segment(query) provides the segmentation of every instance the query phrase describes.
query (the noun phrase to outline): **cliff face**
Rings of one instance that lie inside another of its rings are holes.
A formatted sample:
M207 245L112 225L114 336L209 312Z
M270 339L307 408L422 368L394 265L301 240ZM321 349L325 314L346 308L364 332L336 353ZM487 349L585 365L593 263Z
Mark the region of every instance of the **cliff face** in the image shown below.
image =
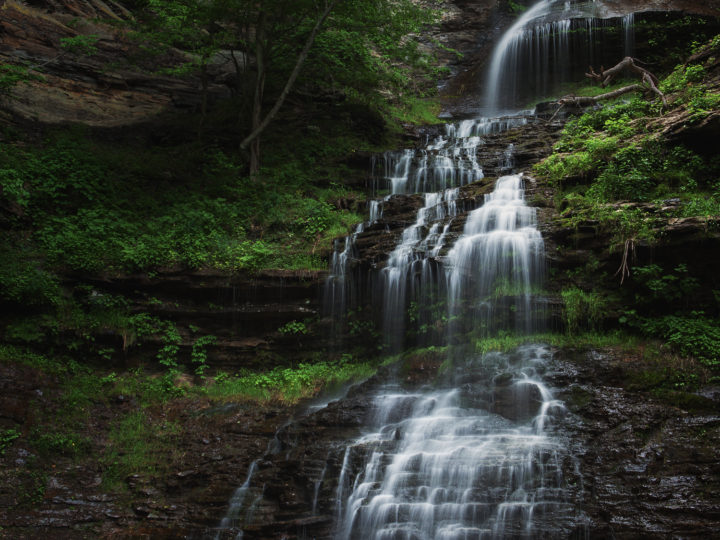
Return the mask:
M145 55L129 33L116 23L131 18L130 12L116 2L88 1L38 1L30 3L8 0L0 9L0 63L28 66L36 77L11 89L11 95L2 98L4 108L23 119L48 123L78 123L96 127L116 127L142 122L166 111L191 110L198 107L201 99L199 82L191 77L181 78L158 75L159 70L181 60L181 53L172 51L159 57ZM61 47L61 40L82 35L97 35L96 52L90 55L75 54ZM229 96L229 90L221 85L211 85L209 92L212 97Z
M224 515L229 497L247 476L251 461L260 460L255 490L264 485L264 499L246 533L247 539L330 535L344 442L361 432L375 378L324 410L281 428L289 416L288 408L241 405L214 406L209 400L185 400L147 412L154 418L183 426L173 442L180 452L156 457L167 464L162 474L138 473L123 479L126 489L121 495L108 495L100 484L105 465L87 459L77 463L64 459L45 477L33 478L25 467L34 457L20 444L8 450L0 484L0 523L13 538L76 538L80 535L113 538L155 538L200 537ZM719 392L715 389L691 402L671 405L637 383L645 375L637 353L560 350L548 376L571 411L564 424L577 443L593 537L641 538L711 536L718 527ZM131 15L113 0L36 0L27 4L9 0L0 9L0 61L36 65L43 79L18 86L5 105L20 118L48 123L74 122L110 128L146 122L166 112L193 110L200 102L199 81L158 76L155 71L180 56L127 63L139 49L119 27L90 20L123 20ZM327 346L316 337L293 338L278 333L281 324L320 314L318 296L324 274L271 273L250 279L211 274L178 273L157 276L83 277L98 290L130 297L138 308L219 338L213 365L262 367L275 353L296 359ZM446 2L443 22L429 36L464 54L441 52L441 61L455 74L444 88L448 98L475 95L482 68L496 37L513 19L495 0ZM619 265L620 253L607 253L607 241L590 222L571 231L556 224L552 188L529 181L528 199L540 209L549 262L554 269L583 271L590 255L599 261L597 280L604 272L611 276ZM720 275L720 237L697 218L668 219L660 246L637 250L641 261L664 259L670 266L682 261L707 268L708 275ZM38 410L57 408L58 383L32 368L0 366L0 423L11 421L30 429ZM415 219L419 197L395 197L386 209L385 221L367 229L358 242L362 271L383 265L404 227ZM550 122L488 138L486 152L493 155L513 142L521 170L549 153L561 123ZM116 395L110 401L91 404L93 448L105 449L109 442L98 437L126 413L139 407L132 396ZM674 9L707 15L718 14L710 2L607 2L621 15L631 4L640 9ZM431 382L441 363L437 358L409 359L405 366L410 388ZM98 53L85 57L62 52L61 38L98 34ZM492 186L490 179L464 189L459 203L470 207ZM41 483L47 487L39 501L18 508L18 500L34 501L31 489ZM228 89L218 83L210 87L213 97L227 96ZM266 449L275 440L284 451L268 457ZM714 132L698 131L693 138L713 140ZM182 335L185 355L191 345L190 334ZM487 167L488 176L500 175L501 166ZM557 279L549 286L557 293L564 284ZM452 226L455 233L462 229L462 216ZM25 483L10 481L13 473Z

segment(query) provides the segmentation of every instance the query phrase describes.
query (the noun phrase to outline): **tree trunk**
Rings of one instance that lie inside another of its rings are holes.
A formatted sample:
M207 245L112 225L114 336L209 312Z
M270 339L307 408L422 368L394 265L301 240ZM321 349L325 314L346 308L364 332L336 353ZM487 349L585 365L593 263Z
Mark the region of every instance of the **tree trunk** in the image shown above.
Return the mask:
M576 96L566 96L557 101L562 105L568 105L570 104L578 106L586 106L595 104L602 100L611 99L631 92L645 90L646 88L640 84L636 84L628 86L607 93L592 97Z
M251 115L251 132L256 132L262 124L262 104L263 100L266 74L266 63L265 59L266 45L266 13L262 12L259 17L255 40L256 46L256 63L257 73L253 95L253 103ZM249 169L250 175L255 175L259 171L260 165L260 139L256 137L250 146L250 158ZM249 146L241 143L240 149L245 150Z
M264 119L260 120L261 104L260 99L260 107L255 107L258 103L257 97L257 85L256 89L255 103L253 109L253 122L251 132L240 144L240 149L245 151L250 145L250 171L253 175L259 168L259 136L273 119L283 104L297 78L304 63L308 56L318 32L325 21L336 4L337 0L332 0L326 4L325 9L317 20L306 41L304 46L297 59L294 67L280 95L271 109ZM258 76L260 80L260 59L258 55ZM264 85L264 72L262 77ZM257 167L254 170L253 163ZM258 161L254 162L253 157Z

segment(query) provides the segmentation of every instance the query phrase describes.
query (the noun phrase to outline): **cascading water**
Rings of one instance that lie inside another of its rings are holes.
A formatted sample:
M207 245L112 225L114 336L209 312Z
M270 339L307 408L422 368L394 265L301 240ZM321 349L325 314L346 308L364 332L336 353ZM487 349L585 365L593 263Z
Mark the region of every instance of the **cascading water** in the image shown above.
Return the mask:
M560 90L563 84L580 82L588 65L598 64L612 65L620 61L623 56L632 56L634 49L634 19L632 14L625 15L618 26L616 16L599 1L584 2L557 0L542 0L523 13L503 36L495 48L485 78L485 94L482 106L486 114L498 114L502 111L515 108L524 101L539 101ZM621 29L621 35L615 35Z
M375 291L383 300L383 329L389 343L396 348L401 346L408 302L420 302L425 294L434 289L443 272L437 261L449 237L450 227L457 212L458 188L484 178L484 172L478 158L478 151L484 144L485 137L525 125L528 121L526 114L498 118L482 118L446 125L444 132L421 148L385 153L383 157L384 176L374 182L377 192L389 191L385 198L368 201L369 219L342 241L337 241L331 261L331 270L324 289L324 311L335 323L342 320L349 309L354 307L368 281L355 274L356 242L359 235L381 218L384 206L391 196L414 193L425 193L425 204L418 212L414 225L406 229L379 277L379 291ZM507 171L512 161L512 148L508 148L492 165L496 171Z
M486 196L485 204L471 213L466 222L463 235L447 255L449 270L447 274L449 310L452 318L462 315L465 324L486 330L495 329L498 325L494 311L500 303L514 307L514 325L506 320L499 321L502 327L528 332L536 326L534 312L531 305L533 286L541 282L544 265L543 239L536 227L535 209L525 205L521 175L512 175L499 178L494 191ZM508 300L517 297L521 299L511 304L507 304ZM471 306L462 306L467 300ZM477 271L481 264L482 271Z
M405 311L408 299L408 291L412 299L421 299L427 289L435 283L435 276L429 266L431 259L442 249L449 225L445 225L441 231L441 221L448 217L455 217L457 210L456 202L459 192L458 187L444 191L425 194L425 205L418 211L416 223L404 231L400 242L390 255L386 266L382 271L383 309L383 329L391 344L397 346L401 344L404 336Z
M568 442L555 422L567 412L542 380L552 356L547 346L527 345L511 353L474 354L474 340L498 330L530 332L543 318L537 294L544 274L544 249L534 210L525 204L523 175L514 173L513 144L496 152L491 166L478 156L487 136L528 123L527 116L469 120L451 125L422 147L384 154L383 175L374 179L374 200L368 202L369 220L337 244L325 290L326 313L339 321L360 296L367 296L364 283L375 281L373 300L380 310L386 344L398 349L407 343L408 310L443 312L444 328L437 335L448 348L445 374L430 387L407 387L393 379L375 388L369 398L372 412L363 435L344 448L336 491L335 535L338 540L451 540L528 539L581 536L586 520L577 501L581 479ZM532 82L531 94L536 96L564 79L562 69L574 40L567 33L580 27L591 38L586 45L586 58L593 59L596 46L593 36L603 31L604 23L591 17L597 4L542 0L521 16L499 43L491 62L485 104L491 112L518 105L519 86L530 83L516 75L525 63L535 63L544 73ZM397 242L383 267L369 275L357 276L358 238L381 225L384 210L394 196L422 193L422 205ZM461 187L484 178L485 169L502 175L481 206L469 212L462 227L458 223L470 202L461 199ZM326 465L312 482L312 512L315 516L328 469ZM632 51L632 16L623 19L623 53ZM237 509L245 508L253 468L235 495ZM229 513L221 528L243 520L238 509Z
M375 429L348 447L341 474L347 477L349 457L354 451L366 456L364 467L357 476L350 493L340 488L338 500L341 516L336 539L459 539L550 538L573 529L582 518L575 509L564 486L563 466L572 460L565 441L549 429L553 417L565 410L538 377L550 353L543 347L527 346L513 356L493 354L461 364L446 386L418 392L403 391L399 386L387 385L375 396L375 418L370 427Z
M368 433L348 447L345 456L338 495L338 539L484 539L548 537L561 530L568 531L582 521L564 485L563 466L571 458L560 436L552 431L552 418L565 410L539 378L550 353L541 346L526 347L512 357L501 354L455 359L456 370L440 388L408 392L392 382L380 389L374 397L375 413ZM543 241L535 226L535 211L525 205L520 174L501 177L483 205L469 214L463 233L448 254L444 266L450 319L457 317L475 326L494 318L493 307L497 300L490 294L498 284L512 290L501 295L520 296L525 309L514 309L519 331L530 329L533 320L530 304L533 288L543 274ZM389 273L413 263L396 264L392 259L413 256L404 254L408 245L420 242L414 231L422 225L430 205L438 201L442 194L426 195L426 205L418 213L418 223L408 229L385 271ZM349 489L349 466L353 452L363 455L365 463ZM460 309L462 302L469 302L471 317ZM395 307L389 319L403 320ZM405 306L396 296L389 295L392 302Z
M459 194L457 188L482 179L485 175L476 155L484 142L483 137L524 125L528 122L527 117L518 115L503 118L466 120L459 123L445 125L445 132L422 148L384 153L384 176L375 182L376 191L390 191L386 198L368 201L369 221L360 225L342 241L337 241L331 261L330 273L324 288L324 311L336 322L342 320L348 309L356 305L363 279L353 273L356 256L356 243L358 235L382 217L383 206L391 196L412 193L426 193L424 207L418 211L415 224L404 232L400 242L392 253L380 279L384 310L385 332L386 336L399 336L402 332L407 302L420 296L437 277L432 261L438 257L448 237L450 222L457 212L455 201ZM506 169L507 156L500 156L496 169ZM391 342L400 345L399 340L392 338Z

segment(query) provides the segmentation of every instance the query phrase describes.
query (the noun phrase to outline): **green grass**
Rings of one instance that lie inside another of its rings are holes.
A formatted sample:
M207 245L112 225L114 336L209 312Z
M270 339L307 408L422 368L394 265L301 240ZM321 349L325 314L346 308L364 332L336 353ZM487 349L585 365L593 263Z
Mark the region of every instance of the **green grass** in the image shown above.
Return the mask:
M103 488L111 490L125 489L125 479L132 474L155 476L163 470L163 464L169 461L165 456L176 448L175 442L181 429L177 423L169 422L155 422L142 409L123 416L111 429L108 435L109 443L101 460L105 468L102 480Z
M559 347L584 348L603 348L617 346L625 348L633 348L638 342L638 338L629 334L619 331L603 333L591 332L571 335L554 333L542 333L526 335L507 335L478 339L475 343L475 352L482 354L493 352L508 352L524 344L541 343Z
M416 98L414 99L407 99L400 105L390 107L390 116L397 121L404 124L429 125L443 123L438 117L441 111L441 106L436 98Z
M358 363L348 360L336 362L322 362L311 364L301 364L296 368L279 368L263 373L241 373L236 375L218 374L212 383L202 389L209 398L225 400L236 400L293 404L303 399L313 397L325 389L353 381L365 379L375 373L377 367L369 362Z

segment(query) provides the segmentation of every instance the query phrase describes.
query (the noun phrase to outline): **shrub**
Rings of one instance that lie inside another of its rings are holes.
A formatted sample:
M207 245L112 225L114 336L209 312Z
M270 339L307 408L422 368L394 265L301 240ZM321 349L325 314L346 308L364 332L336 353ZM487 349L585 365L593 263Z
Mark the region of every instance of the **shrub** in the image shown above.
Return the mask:
M561 294L564 304L563 313L566 329L569 334L574 334L578 333L582 330L598 330L601 324L606 303L597 292L585 292L575 286L562 290Z
M714 368L720 367L720 321L705 316L703 311L694 311L687 315L670 315L659 318L642 319L639 324L641 329L647 334L661 338L665 340L682 355L696 358L707 366Z

